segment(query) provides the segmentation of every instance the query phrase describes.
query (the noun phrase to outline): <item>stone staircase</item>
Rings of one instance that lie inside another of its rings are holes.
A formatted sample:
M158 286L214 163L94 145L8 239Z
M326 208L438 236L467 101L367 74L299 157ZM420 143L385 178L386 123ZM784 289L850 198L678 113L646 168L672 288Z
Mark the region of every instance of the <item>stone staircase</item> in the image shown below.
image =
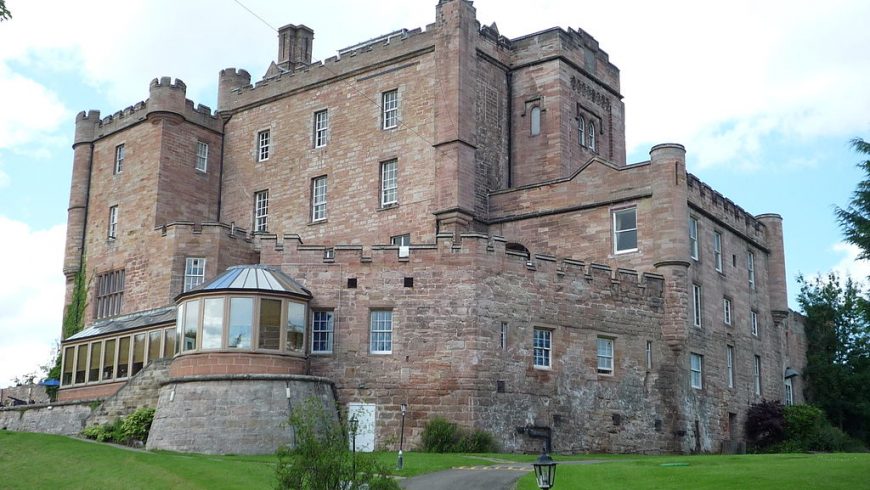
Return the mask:
M145 406L155 408L157 407L159 389L161 384L169 378L169 365L173 359L158 359L145 366L141 371L131 378L127 382L117 393L102 402L85 421L86 426L98 425L111 422L120 417L126 416L134 412L137 408Z

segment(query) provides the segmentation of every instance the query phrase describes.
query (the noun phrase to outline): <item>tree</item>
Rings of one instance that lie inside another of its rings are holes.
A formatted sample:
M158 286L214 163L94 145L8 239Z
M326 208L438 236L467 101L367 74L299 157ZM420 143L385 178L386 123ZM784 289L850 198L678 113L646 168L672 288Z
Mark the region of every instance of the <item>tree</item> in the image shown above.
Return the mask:
M806 316L807 364L804 374L808 384L806 393L808 401L823 409L832 423L849 434L870 444L870 305L854 282L848 277L843 285L838 276L832 272L825 280L819 278L809 281L802 277L798 278L801 290L798 300Z
M0 0L0 22L11 19L12 17L11 13L7 8L5 4L5 0Z
M866 178L859 183L847 208L843 209L836 206L835 213L838 221L845 235L846 241L861 248L860 259L870 259L870 158L857 165L865 172ZM851 140L851 145L855 151L870 157L870 144L859 137Z

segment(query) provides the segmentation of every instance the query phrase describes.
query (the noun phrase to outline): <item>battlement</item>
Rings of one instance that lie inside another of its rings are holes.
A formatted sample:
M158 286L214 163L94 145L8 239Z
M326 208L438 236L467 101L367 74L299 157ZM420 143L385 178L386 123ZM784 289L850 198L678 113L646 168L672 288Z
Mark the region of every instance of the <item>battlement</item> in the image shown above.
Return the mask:
M182 80L169 77L161 77L152 79L149 85L149 98L139 102L101 118L99 110L82 111L77 114L74 144L92 142L146 120L150 116L162 113L174 113L187 121L220 132L223 124L214 112L208 106L197 104L186 98L186 86Z
M687 172L687 183L689 198L689 202L695 205L754 241L761 246L765 246L764 223L735 203L692 174Z
M221 81L228 81L222 88L226 91L219 94L219 110L224 111L237 110L266 99L292 94L312 86L330 81L357 76L369 71L375 71L393 63L412 59L434 50L434 37L431 31L418 28L405 31L403 35L391 37L381 43L365 44L340 56L335 56L300 67L292 71L280 70L273 76L266 77L252 85L249 80L242 86L247 71L230 68L221 71ZM230 88L231 82L236 82L239 86Z

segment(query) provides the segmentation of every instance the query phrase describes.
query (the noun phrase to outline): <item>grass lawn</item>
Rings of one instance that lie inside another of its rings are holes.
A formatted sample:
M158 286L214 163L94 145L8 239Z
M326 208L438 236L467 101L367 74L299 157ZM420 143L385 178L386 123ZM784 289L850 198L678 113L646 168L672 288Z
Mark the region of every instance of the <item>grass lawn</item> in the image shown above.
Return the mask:
M557 470L555 489L577 489L581 488L616 489L690 488L694 489L849 489L866 488L870 479L870 453L839 453L835 454L796 454L711 456L639 456L626 460L614 460L599 464L587 465L560 464ZM532 473L522 478L517 486L518 490L537 490ZM681 463L686 465L670 465L675 463Z

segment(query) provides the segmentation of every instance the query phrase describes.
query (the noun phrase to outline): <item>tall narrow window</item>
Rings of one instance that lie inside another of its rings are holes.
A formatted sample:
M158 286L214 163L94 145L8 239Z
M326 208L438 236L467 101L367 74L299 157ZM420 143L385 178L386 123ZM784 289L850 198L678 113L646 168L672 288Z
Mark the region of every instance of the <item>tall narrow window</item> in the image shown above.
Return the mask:
M73 383L73 379L75 348L73 347L68 347L64 349L63 362L63 366L61 382L64 387Z
M613 239L614 245L614 252L619 253L637 251L637 231L636 208L631 208L613 212L613 225L614 235Z
M112 380L114 376L116 339L106 340L105 346L104 359L102 365L102 380Z
M302 352L305 346L306 314L306 305L292 301L287 303L286 343L285 344L286 350L292 352Z
M790 406L794 404L793 389L792 378L786 378L784 381L784 387L785 393L784 402L786 406Z
M750 288L755 288L755 269L754 252L748 252L747 257L747 265L749 284Z
M715 270L719 272L723 272L722 247L722 237L721 233L713 231L713 237L714 259Z
M689 229L689 233L690 255L692 259L697 260L699 259L698 232L698 222L696 218L690 217L688 225Z
M124 285L125 279L125 271L122 269L104 273L97 275L96 284L95 319L100 319L120 314L123 300Z
M537 106L533 106L530 112L530 134L533 136L539 135L541 128L541 109Z
M101 356L102 342L95 342L90 345L90 356L87 382L96 382L100 380Z
M597 372L600 374L613 374L614 369L613 366L614 350L613 339L605 338L597 338Z
M761 382L761 357L755 354L754 359L754 391L755 395L761 395L761 389L762 391Z
M162 357L162 341L163 333L161 329L149 332L148 337L148 346L146 363Z
M311 352L324 354L333 352L333 343L334 323L332 311L314 311L312 317L312 341Z
M703 368L703 356L695 353L690 353L690 367L691 387L695 389L703 389L703 384L702 370Z
M501 322L500 329L499 346L501 350L506 350L507 346L508 324L507 322Z
M188 291L198 286L203 283L204 279L206 260L205 258L196 258L188 257L186 259L184 279L184 291Z
M534 328L533 333L533 344L534 366L541 368L547 368L551 367L551 351L552 331L547 329L539 328Z
M391 310L372 310L370 313L370 353L375 354L388 354L392 353L392 344L393 322Z
M694 283L692 287L693 295L692 293L693 307L693 326L700 328L702 325L702 305L701 286Z
M732 311L732 306L730 298L723 298L723 320L726 325L732 325L731 315Z
M751 334L754 336L758 336L758 328L757 313L754 311L750 311L750 324Z
M586 123L585 119L582 115L578 117L578 141L580 146L586 147L586 127L585 129Z
M183 322L179 321L181 328L179 341L181 342L180 351L194 350L198 348L198 327L200 316L200 300L196 299L183 304L179 308L179 319L183 318Z
M267 232L267 227L269 196L268 190L262 190L264 191L259 191L254 194L254 232Z
M727 382L728 388L734 388L734 347L730 345L726 345L726 360Z
M398 127L398 114L399 110L398 99L398 90L393 90L382 93L382 105L383 113L382 117L383 129L392 129Z
M380 196L380 203L381 207L397 204L397 160L394 159L381 163Z
M270 155L270 145L271 143L270 130L263 130L258 133L257 138L257 157L259 162L264 161L269 159Z
M653 358L652 347L652 341L647 341L646 344L645 356L646 358L646 367L648 371L652 369L653 362L652 356Z
M596 139L596 130L594 122L590 120L587 127L588 133L588 148L594 152L597 152Z
M327 144L328 130L328 113L326 109L315 113L314 116L314 140L315 148L319 148L324 146Z
M312 179L312 221L314 222L324 220L327 218L327 176L323 176Z
M142 333L133 336L133 349L130 376L134 376L145 366L145 343L146 335Z
M109 207L109 213L107 235L107 239L115 239L117 235L118 213L118 206L117 205Z
M250 349L253 332L253 298L230 298L230 306L229 321L227 335L227 348ZM203 348L205 348L205 318L204 316L203 327ZM221 310L223 305L223 300L221 300ZM209 298L204 301L208 302ZM207 309L208 303L205 304Z
M123 170L125 155L125 145L121 144L116 147L115 154L115 158L113 170L113 174L120 174Z
M77 384L86 382L87 366L87 344L82 344L77 347L75 383Z
M223 341L223 334L224 310L225 300L222 296L217 298L207 298L203 300L202 336L201 341L201 349L221 349ZM230 325L232 330L234 319L238 325L239 315L239 310L237 307L235 311L231 311ZM232 298L232 301L241 300L251 302L251 298ZM230 345L233 341L232 336L235 332L230 331ZM246 321L250 325L250 318ZM236 314L236 319L231 316Z
M264 298L260 300L259 323L258 348L263 349L267 349L276 350L280 349L281 319L282 300Z
M131 340L130 336L126 336L119 339L118 356L117 378L127 378L130 374L130 354Z
M208 156L208 144L199 140L197 143L195 169L201 172L207 172Z

